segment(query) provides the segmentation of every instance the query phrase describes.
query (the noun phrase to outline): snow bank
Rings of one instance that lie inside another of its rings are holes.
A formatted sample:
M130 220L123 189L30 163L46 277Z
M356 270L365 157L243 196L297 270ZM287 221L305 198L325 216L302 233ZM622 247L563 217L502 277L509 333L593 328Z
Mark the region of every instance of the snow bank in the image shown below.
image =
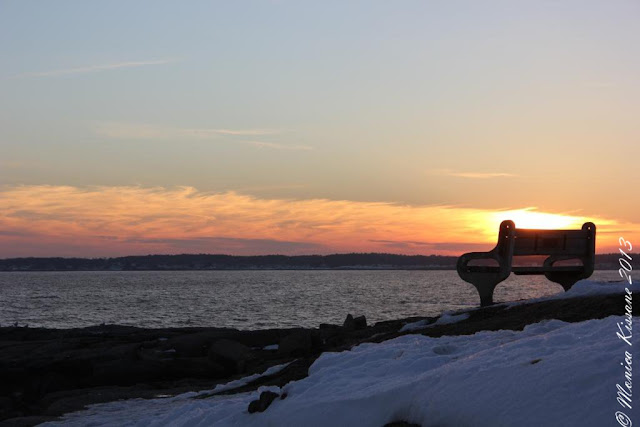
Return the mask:
M567 291L539 298L496 304L497 305L505 305L508 307L519 305L545 301L603 295L624 294L626 286L634 292L640 292L640 282L634 282L631 286L626 282L622 281L610 282L600 282L588 280L580 280Z
M434 325L440 325L457 323L458 322L469 318L469 313L464 313L456 314L449 312L445 312L438 318Z
M416 331L417 330L423 329L430 325L429 320L430 319L425 319L419 321L405 324L399 331L400 332Z
M446 311L434 322L430 324L428 319L406 324L398 331L401 332L411 331L423 329L427 327L439 325L450 324L456 323L460 321L465 320L469 318L469 313L464 312L456 314L456 313L450 311Z
M586 280L580 280L568 291L533 299L499 303L493 306L502 306L509 308L534 303L554 300L603 295L624 294L625 287L629 287L633 292L640 292L640 285L637 281L630 287L627 282L620 281L614 282L601 282ZM420 330L432 326L454 323L467 319L472 312L483 308L478 306L473 308L454 311L446 311L438 318L436 322L430 324L428 319L406 324L398 332L404 332Z
M378 344L366 343L344 352L322 354L311 367L307 378L288 384L281 391L276 387L262 388L256 392L194 400L187 394L172 399L123 401L92 406L87 410L67 416L59 425L184 426L380 426L395 420L403 420L427 426L598 426L615 424L614 413L619 409L616 400L616 383L624 379L621 364L626 345L616 337L616 322L621 321L621 315L602 319L570 324L555 320L529 325L522 331L488 331L469 336L448 336L433 338L420 335L407 335ZM277 399L264 413L248 414L247 405L266 389L288 393L286 400ZM626 413L637 420L638 414Z

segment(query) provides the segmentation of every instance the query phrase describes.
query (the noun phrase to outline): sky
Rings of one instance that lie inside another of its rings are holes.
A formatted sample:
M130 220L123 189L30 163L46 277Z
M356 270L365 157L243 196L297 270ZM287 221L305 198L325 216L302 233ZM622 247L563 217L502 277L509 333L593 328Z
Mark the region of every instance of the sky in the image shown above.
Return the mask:
M111 256L158 253L303 254L345 252L381 252L456 255L469 250L489 250L496 242L499 221L512 218L520 228L578 228L587 220L598 226L597 252L616 252L621 235L640 247L640 180L635 167L640 157L640 55L640 3L633 1L286 1L67 1L45 2L0 0L0 257L35 256Z

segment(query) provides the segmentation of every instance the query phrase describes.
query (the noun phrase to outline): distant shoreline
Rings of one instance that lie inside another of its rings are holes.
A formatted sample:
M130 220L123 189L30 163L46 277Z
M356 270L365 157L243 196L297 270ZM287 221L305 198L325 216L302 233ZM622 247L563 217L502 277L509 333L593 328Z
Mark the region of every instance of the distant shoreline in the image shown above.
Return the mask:
M0 259L0 272L95 271L231 271L272 270L276 271L295 270L340 270L344 271L385 270L456 270L457 256L425 255L407 255L376 253L349 253L347 254L315 255L267 255L247 256L196 254L129 256L112 258L90 258L32 257ZM617 253L596 255L596 270L617 270L619 266ZM640 258L640 254L630 254L636 256Z
M76 269L58 270L54 269L44 270L0 270L0 273L25 273L48 272L140 272L148 272L153 271L157 272L202 271L454 271L457 269L448 267L446 268L397 268L392 267L386 268L367 267L363 268L355 268L344 267L340 268L238 268L234 269L230 268L226 269L171 269L167 268L159 269L123 269L119 270L113 269L90 269L84 270ZM615 268L596 268L595 271L613 271L618 270Z

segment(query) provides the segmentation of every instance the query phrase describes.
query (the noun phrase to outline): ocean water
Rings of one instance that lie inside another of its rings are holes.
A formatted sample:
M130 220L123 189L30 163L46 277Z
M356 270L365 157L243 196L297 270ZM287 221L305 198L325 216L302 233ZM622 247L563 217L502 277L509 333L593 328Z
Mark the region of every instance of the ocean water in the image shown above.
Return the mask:
M420 271L386 270L329 271L325 270L294 271L152 271L128 272L0 272L0 326L16 324L34 327L66 328L92 326L104 323L156 328L193 326L230 327L245 329L304 326L315 327L322 323L341 324L348 313L366 316L369 323L411 316L435 316L444 311L477 306L480 301L474 287L460 279L455 271ZM532 298L563 292L561 286L548 281L542 276L511 276L496 288L494 299L498 302ZM596 271L590 280L609 281L619 280L617 271Z

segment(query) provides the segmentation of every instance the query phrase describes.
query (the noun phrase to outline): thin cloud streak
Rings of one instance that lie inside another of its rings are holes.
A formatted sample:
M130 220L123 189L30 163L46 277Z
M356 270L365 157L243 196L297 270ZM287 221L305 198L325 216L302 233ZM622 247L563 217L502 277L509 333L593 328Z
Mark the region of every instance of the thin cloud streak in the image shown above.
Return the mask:
M196 135L201 134L205 136L212 134L219 135L247 136L258 136L279 134L283 132L275 129L256 129L242 130L220 129L188 129L185 131L192 133Z
M288 145L276 143L259 141L241 141L244 143L255 146L259 148L267 148L281 150L302 150L304 151L313 150L313 147L309 146L299 145Z
M176 59L164 59L160 60L138 61L131 61L107 64L95 65L73 68L52 70L37 72L29 72L21 74L15 77L45 77L58 76L89 73L128 68L135 68L147 66L160 65L176 62Z
M443 176L457 177L461 178L476 179L485 179L505 177L513 177L517 176L516 174L500 172L460 172L454 171L447 169L432 170L432 174Z
M154 139L175 139L179 138L186 139L206 140L223 136L263 136L279 134L282 132L276 129L227 129L205 128L182 128L161 126L146 124L111 122L102 122L95 125L94 130L99 135L117 139L141 140Z
M304 145L291 145L267 141L237 139L234 137L251 136L271 136L283 133L276 129L228 129L206 128L187 128L165 127L146 124L118 123L110 122L106 123L98 123L94 130L98 135L114 139L137 140L188 140L203 141L227 137L231 137L235 139L225 139L225 142L233 142L263 148L282 150L300 150L304 151L313 150L313 147Z

